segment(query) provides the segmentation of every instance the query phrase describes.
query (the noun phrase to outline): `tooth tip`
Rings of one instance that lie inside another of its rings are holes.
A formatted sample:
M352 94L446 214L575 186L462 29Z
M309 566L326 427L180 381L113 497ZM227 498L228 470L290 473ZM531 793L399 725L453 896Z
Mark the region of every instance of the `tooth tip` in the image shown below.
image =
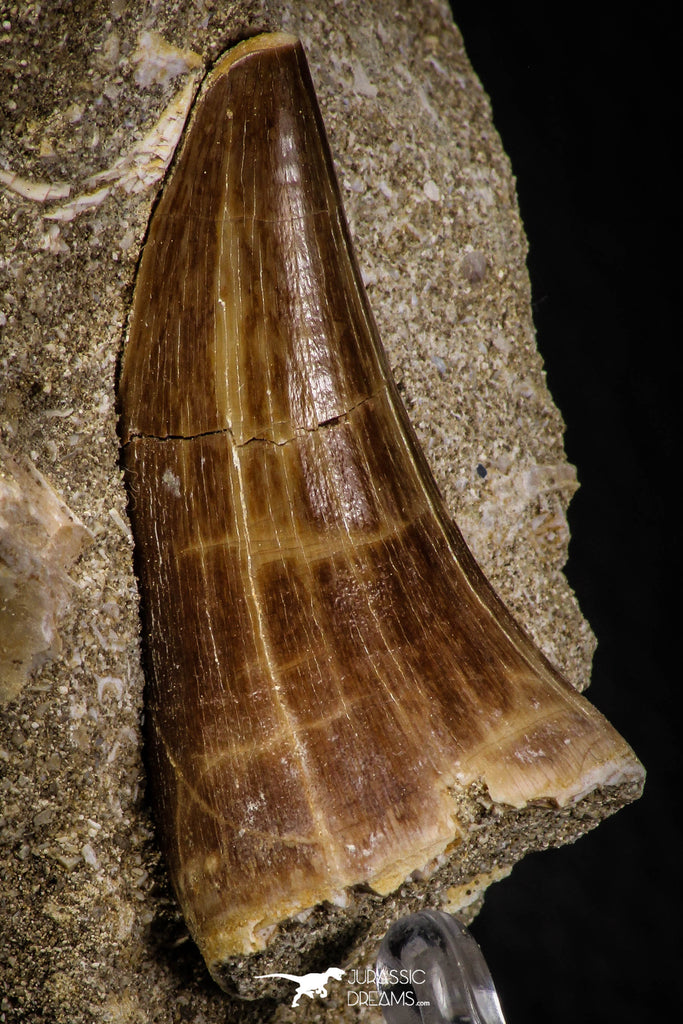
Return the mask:
M227 74L233 66L248 57L272 49L292 49L301 48L301 44L297 36L284 32L271 32L259 34L244 40L238 44L219 59L213 71L213 76L217 77Z

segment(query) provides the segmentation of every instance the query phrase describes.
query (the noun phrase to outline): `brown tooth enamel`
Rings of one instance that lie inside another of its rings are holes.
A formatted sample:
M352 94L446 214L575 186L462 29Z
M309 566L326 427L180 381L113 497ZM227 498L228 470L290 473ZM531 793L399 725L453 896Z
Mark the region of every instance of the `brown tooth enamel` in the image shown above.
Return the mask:
M515 810L530 805L570 808L595 791L605 792L600 817L638 795L643 771L629 747L600 714L555 671L497 598L450 521L389 372L353 254L327 142L302 47L292 36L272 34L242 43L219 62L201 94L179 157L151 220L138 276L120 383L121 428L148 651L148 763L161 840L183 913L212 973L225 986L235 958L265 948L279 965L305 963L312 924L301 923L300 959L283 945L277 926L308 908L352 901L360 885L386 896L412 875L449 861L451 885L470 842L456 796L481 783L502 812L492 828L488 868L513 863L526 849L574 838L589 826L564 813L564 824L524 844L514 839ZM353 920L341 907L339 922Z

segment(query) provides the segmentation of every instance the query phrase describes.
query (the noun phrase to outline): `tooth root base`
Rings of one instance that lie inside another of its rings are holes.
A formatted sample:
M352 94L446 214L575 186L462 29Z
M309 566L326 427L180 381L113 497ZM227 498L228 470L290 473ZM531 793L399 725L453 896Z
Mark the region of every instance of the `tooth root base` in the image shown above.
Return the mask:
M136 439L125 448L128 481L138 489L132 514L149 643L148 735L151 772L170 870L191 929L209 961L262 946L272 926L355 885L366 884L385 895L459 841L466 828L459 820L452 793L482 778L496 801L516 808L540 798L563 804L630 770L630 750L599 714L552 671L520 630L500 616L497 601L473 563L460 563L421 483L408 443L395 444L390 399L384 396L363 403L344 419L280 444L258 441L238 447L226 433L190 439Z
M462 821L470 821L467 838L427 879L406 880L396 891L382 898L361 886L350 890L348 904L344 909L327 903L283 923L263 950L246 957L225 955L208 961L210 971L220 986L248 1001L269 995L285 1001L292 988L278 988L276 982L254 980L256 976L278 971L301 975L336 963L350 969L373 963L380 942L390 925L401 916L430 906L453 912L468 926L481 908L482 896L488 885L507 874L526 853L572 843L600 821L640 795L641 783L627 782L619 786L594 792L559 812L555 806L532 805L520 810L491 803L484 786L475 784L457 795L456 804ZM447 901L454 889L463 894L466 902L457 908Z

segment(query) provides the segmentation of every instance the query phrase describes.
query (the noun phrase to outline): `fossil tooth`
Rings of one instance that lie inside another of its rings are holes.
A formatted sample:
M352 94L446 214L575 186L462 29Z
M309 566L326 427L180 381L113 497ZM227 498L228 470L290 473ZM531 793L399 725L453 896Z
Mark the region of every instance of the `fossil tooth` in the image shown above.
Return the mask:
M259 963L300 969L361 932L368 899L381 917L382 897L401 888L407 905L430 874L453 888L474 875L493 877L528 849L574 838L589 826L577 810L585 799L599 818L638 795L643 769L625 742L593 707L559 676L495 596L448 515L392 381L353 256L329 150L302 48L293 37L274 33L242 43L220 61L204 87L174 169L152 217L138 275L119 388L122 439L147 641L149 769L165 858L188 925L216 979L249 995L249 979L230 980L246 953L262 951ZM478 826L486 853L477 860L460 801L472 786L484 787L499 811ZM526 807L526 837L514 832ZM296 918L317 907L296 933Z

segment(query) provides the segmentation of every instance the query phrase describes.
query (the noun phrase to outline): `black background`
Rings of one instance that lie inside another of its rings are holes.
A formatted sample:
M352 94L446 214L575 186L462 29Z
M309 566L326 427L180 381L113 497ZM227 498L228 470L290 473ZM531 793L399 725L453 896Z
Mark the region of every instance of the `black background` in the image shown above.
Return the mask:
M680 548L680 473L674 446L674 385L681 332L675 310L681 300L673 223L678 214L682 181L672 153L681 125L673 17L652 6L638 9L637 21L621 5L608 10L561 5L491 6L451 2L472 63L492 101L494 120L516 174L520 207L530 245L529 266L539 347L545 361L549 387L567 423L566 448L582 483L569 512L572 539L566 573L599 640L589 696L630 742L648 770L645 795L574 845L528 857L507 880L489 890L483 911L472 928L492 969L508 1024L641 1024L682 1018L678 827L681 802L673 787L681 717L675 700L681 674L681 627L674 614L675 554Z

